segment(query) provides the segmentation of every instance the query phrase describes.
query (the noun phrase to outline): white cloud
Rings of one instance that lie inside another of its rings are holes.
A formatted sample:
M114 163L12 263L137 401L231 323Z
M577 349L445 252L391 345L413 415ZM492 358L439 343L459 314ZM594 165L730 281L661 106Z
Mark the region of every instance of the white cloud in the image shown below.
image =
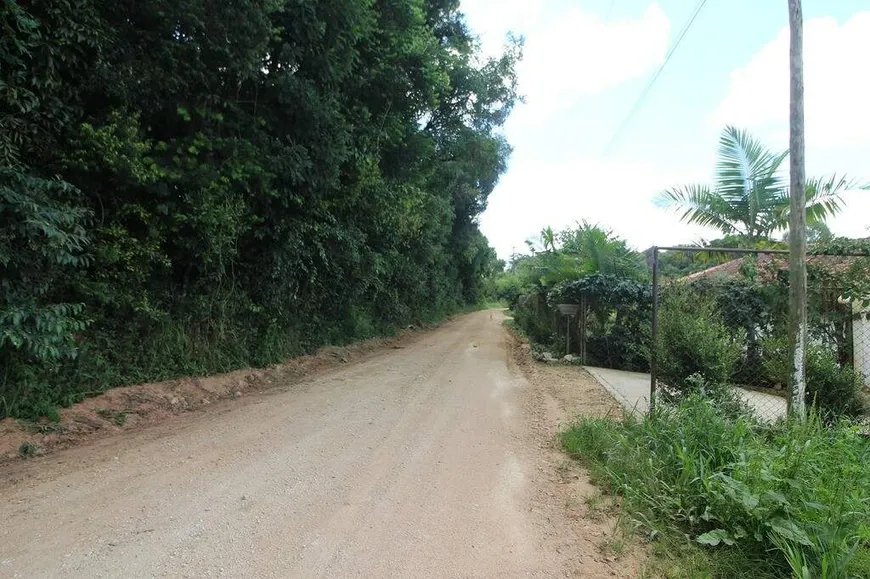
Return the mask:
M657 3L652 3L640 19L605 23L598 15L575 8L567 9L548 22L544 31L527 41L524 61L519 66L521 89L526 93L529 105L552 113L570 106L580 97L600 93L626 81L641 77L660 64L667 50L670 28L669 20Z
M870 51L870 11L855 14L841 24L829 17L807 20L804 32L805 112L808 170L810 174L846 173L867 181L866 155L870 154L870 77L864 70L866 58ZM788 146L789 89L789 35L786 27L775 38L756 53L746 65L732 72L728 94L709 119L716 129L726 124L734 124L750 130L771 147L785 150ZM828 221L832 230L839 235L865 237L869 235L867 215L870 210L870 193L862 190L845 194L846 207L843 213Z
M472 30L480 36L483 52L489 56L499 54L508 31L526 37L524 60L518 65L519 89L528 101L514 111L506 130L516 150L509 169L490 198L488 210L481 216L481 228L502 257L507 257L513 250L524 251L523 240L548 225L558 229L583 219L609 226L619 225L618 233L640 248L653 242L650 232L667 232L669 242L677 241L671 234L691 238L698 235L678 223L675 217L652 207L650 196L673 181L662 178L649 165L629 165L615 161L581 159L571 162L540 162L532 143L541 135L542 120L557 117L586 97L599 94L630 80L646 76L663 61L669 42L670 22L657 2L650 2L643 13L631 19L605 21L602 15L577 7L577 0L462 0L462 6Z
M481 216L481 228L502 258L526 248L522 242L548 225L560 229L582 219L608 226L639 250L652 245L678 244L719 235L716 231L680 223L677 216L653 205L654 194L676 184L710 181L718 133L724 123L746 127L773 149L788 147L788 34L784 30L742 67L732 72L728 95L710 117L710 133L695 145L710 153L687 164L676 155L671 160L638 163L611 157L603 159L587 157L564 163L565 153L556 119L579 110L584 96L600 94L627 81L649 75L662 60L669 41L670 23L657 3L650 3L643 14L628 20L605 22L601 16L576 8L577 0L463 0L472 28L483 35L485 49L497 53L508 29L526 36L526 58L519 68L521 91L528 95L528 104L517 108L505 129L516 149L509 169L490 198L488 210ZM870 114L865 113L870 99L870 76L863 74L863 60L870 52L870 12L863 12L842 23L826 17L806 21L805 50L808 145L808 171L812 176L840 172L869 181L865 162L870 154ZM847 209L829 224L837 234L869 236L870 191L847 194ZM584 138L607 138L599 134Z
M637 164L614 161L584 159L568 163L532 163L519 165L504 177L481 219L481 228L501 257L507 257L514 251L525 252L523 241L549 225L558 230L577 221L586 220L612 229L636 248L643 249L654 244L665 245L711 237L710 232L680 223L677 216L655 207L651 199L661 190L676 183L696 181L697 175L665 175L649 164Z
M473 33L479 36L483 53L487 56L496 56L502 53L507 33L524 34L535 27L541 15L542 0L462 0L461 9L466 15Z
M648 73L663 60L669 42L670 22L658 3L652 2L638 19L605 22L601 15L567 4L550 3L546 13L541 0L463 0L462 7L473 31L480 35L485 54L497 54L503 45L506 33L510 31L526 37L524 58L518 67L520 90L527 98L527 103L517 112L527 120L537 120L558 113L574 104L580 97L597 94Z
M866 111L870 100L870 76L864 70L870 49L870 12L862 12L854 15L842 24L829 17L811 19L805 23L804 44L806 127L808 149L841 146L870 142L870 114ZM709 119L717 128L727 124L735 124L751 130L767 141L787 144L789 105L789 37L787 27L750 59L746 66L733 70L728 94Z
M870 214L870 192L859 190L847 192L843 196L845 207L844 211L836 217L829 220L828 224L833 232L838 235L856 238L863 238L870 237L870 222L868 218Z

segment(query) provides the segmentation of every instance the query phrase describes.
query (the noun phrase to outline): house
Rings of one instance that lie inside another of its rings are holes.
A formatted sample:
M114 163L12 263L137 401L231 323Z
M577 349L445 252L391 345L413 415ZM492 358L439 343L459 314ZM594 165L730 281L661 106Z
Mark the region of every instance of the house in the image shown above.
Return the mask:
M847 306L852 301L852 316L850 321L852 365L865 377L866 383L870 385L870 307L834 293L829 301L837 300L837 309ZM683 277L678 281L692 283L704 280L724 280L741 276L746 264L745 257L740 257ZM762 282L772 281L788 270L788 256L780 253L759 253L755 262L758 280ZM866 257L834 255L809 255L806 260L809 267L814 266L829 273L844 273L857 264L859 259L867 259ZM836 293L840 288L829 288ZM870 279L870 268L866 274Z

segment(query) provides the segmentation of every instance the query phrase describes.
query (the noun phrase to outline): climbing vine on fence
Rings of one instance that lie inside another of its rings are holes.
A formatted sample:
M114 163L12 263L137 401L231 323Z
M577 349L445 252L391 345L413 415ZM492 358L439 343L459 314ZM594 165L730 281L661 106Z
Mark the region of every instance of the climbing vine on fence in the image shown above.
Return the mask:
M652 300L650 283L616 275L596 274L557 285L548 293L548 301L552 307L559 303L584 304L587 311L585 316L588 363L595 365L630 370L647 371L649 364L649 348L651 327Z

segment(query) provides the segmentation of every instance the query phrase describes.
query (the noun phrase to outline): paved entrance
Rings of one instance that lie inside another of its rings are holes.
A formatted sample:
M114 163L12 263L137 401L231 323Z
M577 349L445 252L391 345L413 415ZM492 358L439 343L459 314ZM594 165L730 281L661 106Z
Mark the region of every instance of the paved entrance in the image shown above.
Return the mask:
M627 411L644 413L648 411L649 403L650 375L645 373L630 372L612 369L583 366L586 370L602 384ZM741 388L736 388L737 392L746 403L753 408L760 417L771 421L785 416L787 411L785 398L769 394L748 390Z
M646 413L649 407L650 374L587 366L583 367L612 394L625 410L633 412Z

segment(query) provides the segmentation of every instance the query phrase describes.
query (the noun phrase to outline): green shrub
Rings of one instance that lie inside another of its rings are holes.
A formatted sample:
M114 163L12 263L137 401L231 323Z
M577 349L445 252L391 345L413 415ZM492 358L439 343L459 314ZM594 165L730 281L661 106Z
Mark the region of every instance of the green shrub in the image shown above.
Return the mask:
M30 458L36 455L39 449L35 444L28 442L22 442L19 447L18 451L20 458Z
M523 280L516 274L512 272L507 272L495 279L495 297L499 300L505 301L510 309L514 309L523 293Z
M606 274L595 274L564 282L554 287L548 294L548 303L553 307L560 303L586 304L586 353L589 365L645 372L649 370L649 347L651 336L651 317L652 313L651 284L646 281L640 281L630 276Z
M863 414L864 410L861 398L862 376L851 367L838 364L835 353L821 345L810 343L807 348L806 371L806 404L815 405L829 421L842 417L856 418ZM788 375L790 371L787 342L784 338L766 340L763 344L763 367L767 380L784 385L788 384Z
M714 385L727 384L741 355L742 330L730 331L721 319L714 300L683 286L671 286L662 296L659 311L657 346L657 375L669 389L678 393L691 388L687 381L690 376L699 375L704 383Z
M815 577L831 579L858 576L865 564L870 509L865 490L870 487L870 442L850 423L840 423L828 428L814 415L806 423L786 422L773 426L761 426L746 418L731 419L706 399L690 397L677 407L663 407L660 412L640 420L630 417L622 422L604 419L582 419L561 434L561 441L566 450L586 464L606 488L621 495L632 520L655 535L678 537L686 534L697 543L711 548L711 557L723 551L742 553L747 573L755 573L760 564L772 570L770 577Z
M679 389L662 388L660 392L659 401L672 406L677 405L685 398L694 396L702 398L708 401L727 417L732 419L745 418L755 418L755 409L744 401L735 388L727 384L707 382L701 374L692 374L681 384Z
M838 365L835 355L820 348L809 348L808 353L806 371L807 393L807 403L815 404L819 409L832 418L843 417L858 417L865 411L860 397L861 388L863 383L862 376L851 367Z
M532 342L548 345L557 343L554 322L555 314L548 306L544 294L534 293L521 297L513 311L515 321Z

